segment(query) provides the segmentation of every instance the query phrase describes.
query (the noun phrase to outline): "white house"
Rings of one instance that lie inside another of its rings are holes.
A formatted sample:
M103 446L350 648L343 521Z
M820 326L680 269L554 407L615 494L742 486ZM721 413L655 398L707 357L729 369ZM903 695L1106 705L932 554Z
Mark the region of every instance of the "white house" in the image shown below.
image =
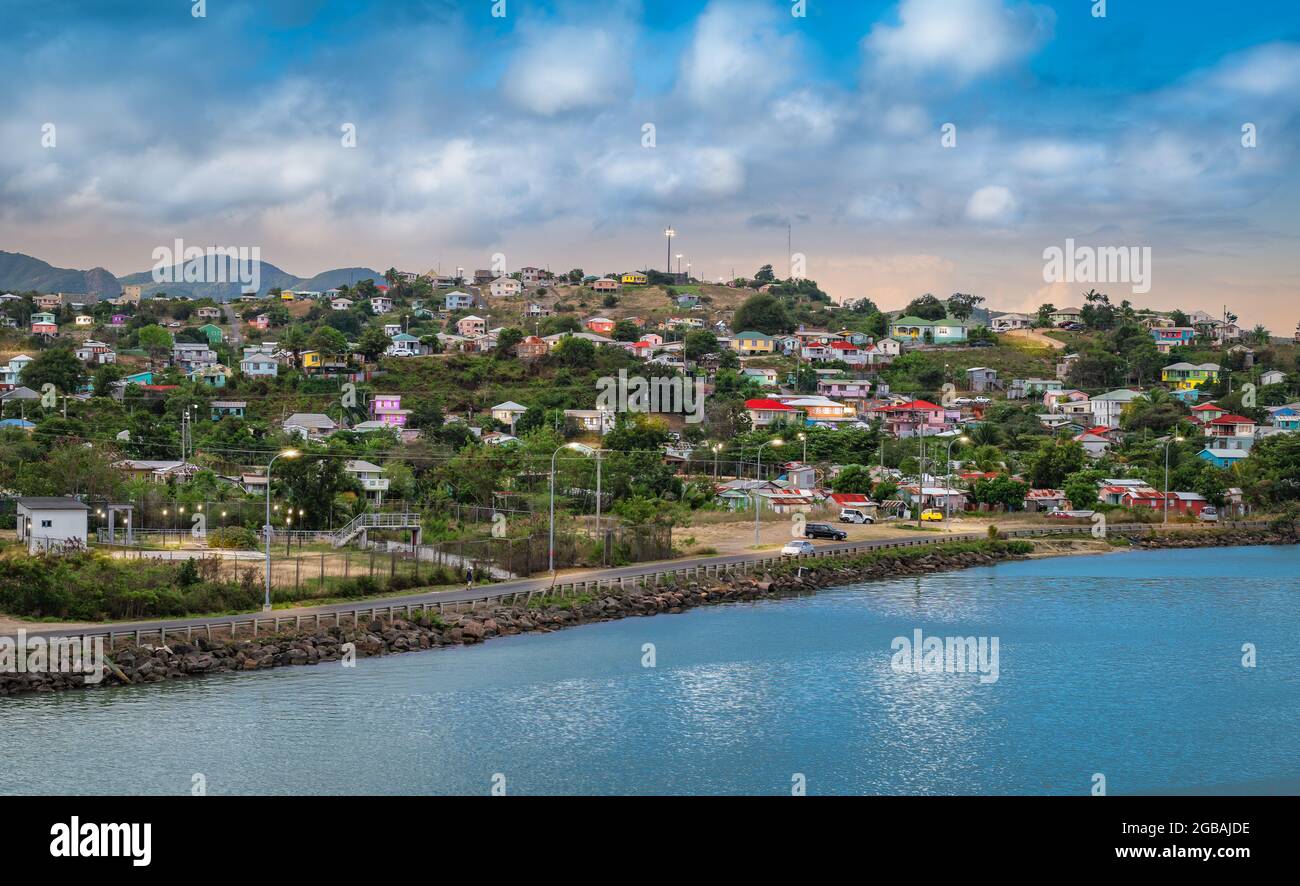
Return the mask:
M344 466L344 470L359 482L368 500L375 504L381 504L385 493L389 489L390 480L382 476L383 469L379 466L364 460L347 460Z
M295 413L285 420L283 426L285 432L295 434L303 438L319 438L327 436L338 428L334 421L324 414L312 413Z
M350 309L353 305L353 301L345 297L337 297L330 300L330 308L335 311L345 311Z
M506 401L491 408L492 419L509 426L513 431L516 421L527 411L526 407L513 401Z
M502 276L492 281L489 285L489 291L491 296L496 297L505 297L519 295L522 291L523 286L520 282L509 277Z
M392 299L386 296L374 296L369 299L372 312L377 315L384 314L391 312L393 308L393 303Z
M21 542L26 542L30 553L41 551L57 551L69 546L84 548L87 544L89 505L69 497L24 497L16 500L16 519L17 539Z
M1113 428L1118 427L1123 408L1137 399L1144 397L1143 393L1129 389L1118 389L1092 398L1088 401L1092 412L1095 424Z
M1279 370L1268 370L1260 374L1260 386L1266 386L1285 383L1286 378L1286 374Z
M1007 313L992 318L990 322L992 332L1001 333L1016 329L1024 329L1032 327L1037 317L1022 313Z

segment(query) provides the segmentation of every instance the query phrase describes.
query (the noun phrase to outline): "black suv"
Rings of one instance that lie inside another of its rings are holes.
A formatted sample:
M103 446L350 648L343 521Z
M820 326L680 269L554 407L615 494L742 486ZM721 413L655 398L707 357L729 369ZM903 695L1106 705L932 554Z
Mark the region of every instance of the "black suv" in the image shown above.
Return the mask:
M808 523L805 527L805 532L804 534L806 538L817 538L837 540L843 540L847 538L847 533L828 524L822 523Z

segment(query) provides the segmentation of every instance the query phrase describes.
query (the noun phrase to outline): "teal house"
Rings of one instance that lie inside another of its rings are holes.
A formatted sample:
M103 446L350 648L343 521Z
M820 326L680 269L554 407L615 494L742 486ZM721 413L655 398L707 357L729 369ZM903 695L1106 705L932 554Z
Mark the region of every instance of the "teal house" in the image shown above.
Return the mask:
M969 323L950 317L935 321L928 320L914 316L904 316L891 321L889 325L889 336L905 344L949 344L966 342L968 338Z

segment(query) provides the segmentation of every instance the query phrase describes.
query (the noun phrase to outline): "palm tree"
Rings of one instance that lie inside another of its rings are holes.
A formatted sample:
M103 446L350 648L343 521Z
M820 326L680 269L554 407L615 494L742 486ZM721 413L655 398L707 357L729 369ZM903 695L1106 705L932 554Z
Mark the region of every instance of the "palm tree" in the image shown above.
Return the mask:
M1256 325L1252 331L1252 337L1257 344L1263 346L1270 344L1271 340L1271 334L1269 330L1262 325Z

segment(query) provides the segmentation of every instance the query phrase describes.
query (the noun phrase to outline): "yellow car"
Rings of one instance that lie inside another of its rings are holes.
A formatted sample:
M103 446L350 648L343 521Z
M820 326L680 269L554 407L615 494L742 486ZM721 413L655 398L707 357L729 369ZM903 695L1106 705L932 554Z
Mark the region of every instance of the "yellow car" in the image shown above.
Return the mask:
M943 521L944 517L943 512L938 509L930 508L932 509L925 509L921 514L921 521Z

